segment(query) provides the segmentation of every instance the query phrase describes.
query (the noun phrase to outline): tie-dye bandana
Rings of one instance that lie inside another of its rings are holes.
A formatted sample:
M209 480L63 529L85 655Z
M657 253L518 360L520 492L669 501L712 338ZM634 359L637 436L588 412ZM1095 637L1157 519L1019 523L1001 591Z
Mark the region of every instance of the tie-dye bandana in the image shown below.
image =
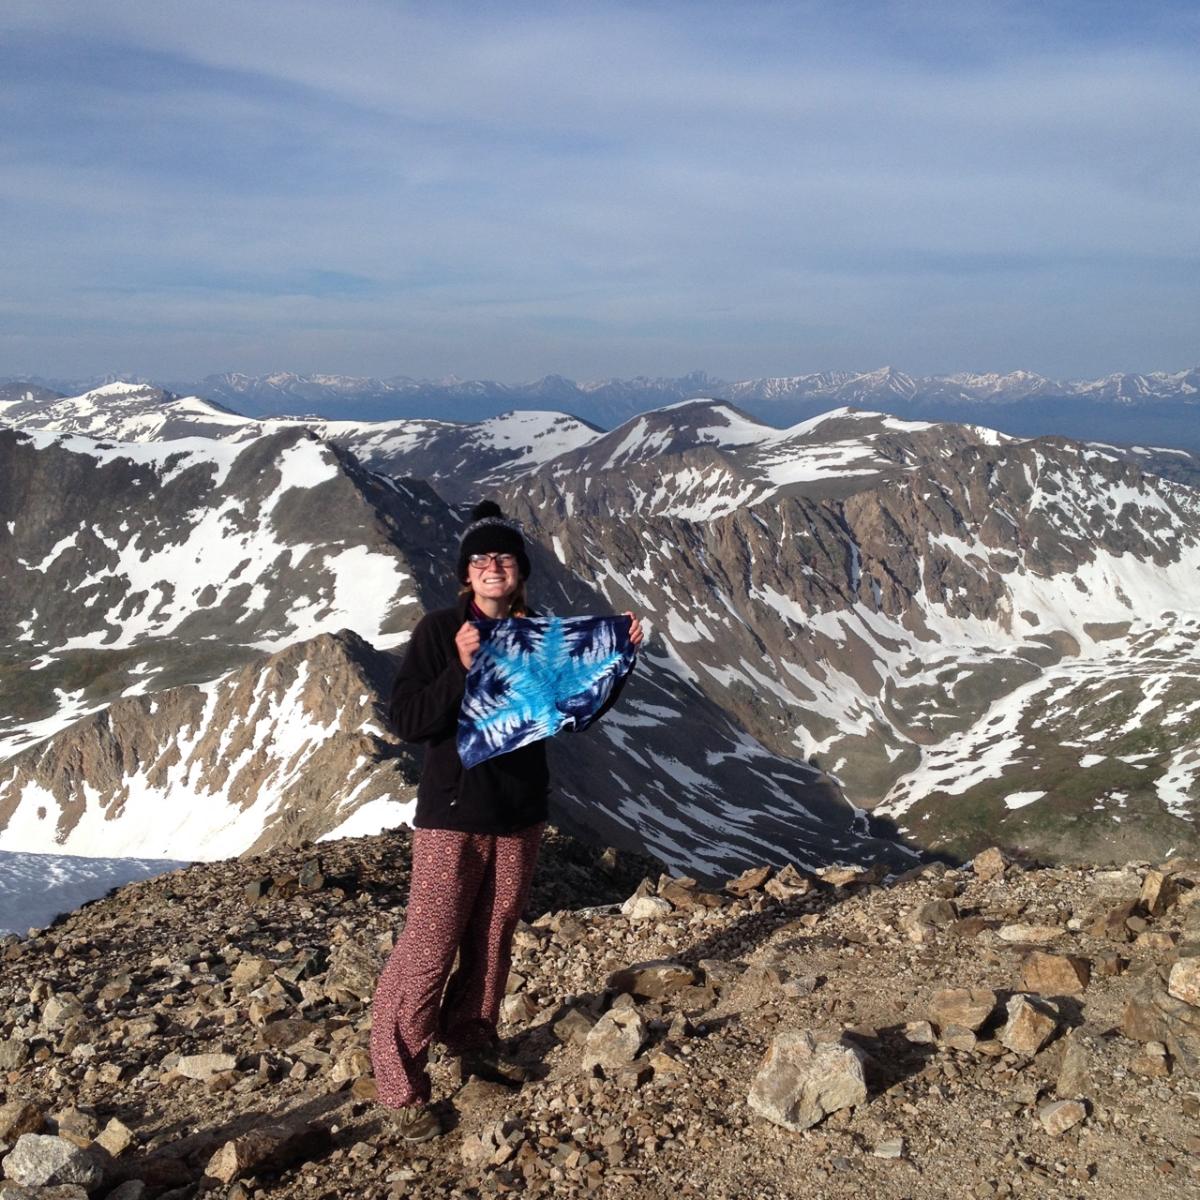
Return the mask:
M630 618L622 617L545 617L474 621L481 634L481 645L467 676L457 732L457 747L464 766L468 768L566 729L585 729L595 718L616 685L631 670L637 653L629 640Z

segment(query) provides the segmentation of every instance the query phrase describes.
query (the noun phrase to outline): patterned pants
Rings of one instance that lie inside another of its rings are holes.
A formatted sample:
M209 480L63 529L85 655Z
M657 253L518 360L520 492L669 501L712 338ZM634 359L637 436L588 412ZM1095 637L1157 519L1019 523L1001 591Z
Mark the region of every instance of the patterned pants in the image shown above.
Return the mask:
M435 1034L455 1053L484 1044L494 1036L510 968L512 936L530 893L543 825L539 824L516 834L502 836L433 829L414 829L412 843L412 876L405 928L380 977L372 1002L371 1055L379 1102L391 1108L427 1103L431 1085L426 1069L429 1047ZM446 984L457 951L459 967Z

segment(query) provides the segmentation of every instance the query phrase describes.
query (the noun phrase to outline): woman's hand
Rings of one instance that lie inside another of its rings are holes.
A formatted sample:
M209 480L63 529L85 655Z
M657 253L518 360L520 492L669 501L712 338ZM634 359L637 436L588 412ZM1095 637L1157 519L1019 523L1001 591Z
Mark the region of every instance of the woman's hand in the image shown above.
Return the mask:
M640 621L630 610L622 614L629 617L631 621L629 635L630 641L634 648L638 650L644 639L644 632Z
M464 669L469 671L474 657L480 648L481 640L479 629L472 622L464 622L455 636L455 643L459 658Z

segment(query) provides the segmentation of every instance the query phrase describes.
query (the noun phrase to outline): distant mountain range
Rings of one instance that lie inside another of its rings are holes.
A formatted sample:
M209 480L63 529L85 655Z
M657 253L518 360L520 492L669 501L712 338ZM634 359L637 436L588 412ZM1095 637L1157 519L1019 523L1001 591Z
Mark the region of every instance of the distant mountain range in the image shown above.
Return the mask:
M1055 381L1030 372L912 376L888 366L871 372L827 372L729 382L697 372L680 377L613 379L579 383L555 374L521 385L484 380L419 380L406 377L376 378L283 372L254 376L232 373L210 375L198 381L155 381L128 376L123 379L163 387L177 394L198 396L249 416L310 415L327 419L382 420L412 417L476 422L516 409L564 412L600 427L613 428L639 413L693 398L726 399L761 421L782 427L840 406L856 406L909 419L982 423L1019 437L1058 435L1114 442L1200 450L1200 367L1180 372L1123 373L1085 381ZM78 395L113 379L53 380L30 378L0 383L0 401L17 398L23 391Z

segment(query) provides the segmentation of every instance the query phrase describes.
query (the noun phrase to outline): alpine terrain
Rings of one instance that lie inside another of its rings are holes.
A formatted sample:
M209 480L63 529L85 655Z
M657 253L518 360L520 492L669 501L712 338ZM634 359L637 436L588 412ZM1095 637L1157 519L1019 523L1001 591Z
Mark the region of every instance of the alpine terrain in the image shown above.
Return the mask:
M560 414L516 412L479 423L257 420L142 385L111 384L79 397L10 400L0 441L0 563L14 583L2 600L0 849L128 855L210 857L398 823L409 812L415 759L385 728L389 665L421 611L451 598L451 555L462 520L453 504L490 492L524 521L534 546L536 602L560 611L638 610L653 632L624 702L590 734L556 741L559 820L570 829L709 878L748 863L906 856L886 838L898 835L912 848L965 856L991 842L1049 858L1159 856L1195 844L1200 760L1200 496L1134 451L1056 439L1018 439L980 426L914 422L843 407L780 430L720 400L686 401L635 417L608 434Z

